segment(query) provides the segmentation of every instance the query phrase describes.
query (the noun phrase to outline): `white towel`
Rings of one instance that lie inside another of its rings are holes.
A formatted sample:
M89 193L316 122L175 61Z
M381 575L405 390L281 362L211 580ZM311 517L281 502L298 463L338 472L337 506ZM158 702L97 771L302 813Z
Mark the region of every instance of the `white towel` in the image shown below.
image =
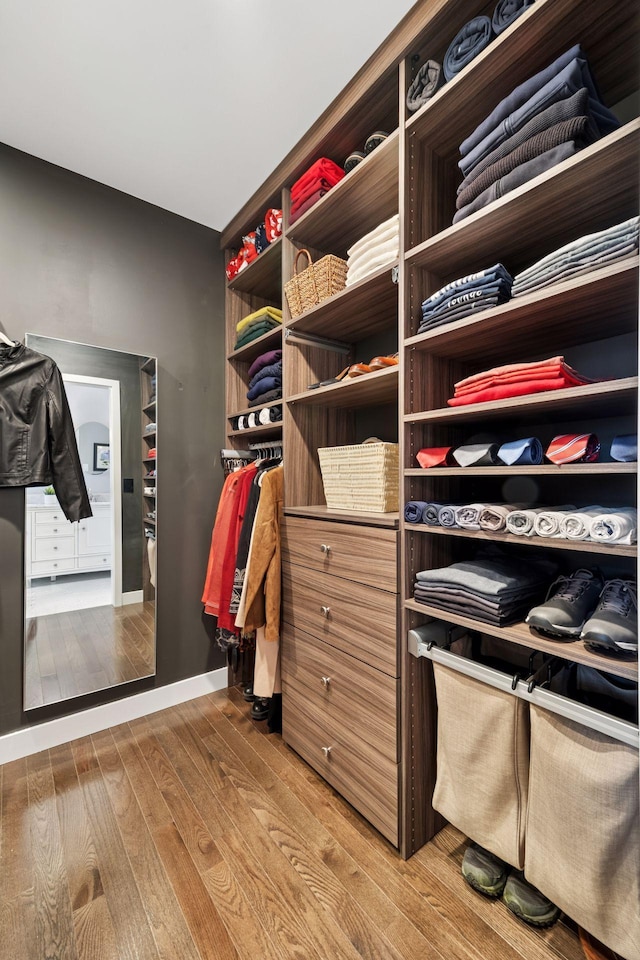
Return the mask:
M619 508L614 511L599 514L591 520L590 535L591 539L598 542L631 544L637 541L637 512L636 508Z
M480 514L487 504L481 503L473 503L456 508L456 522L458 526L464 529L475 530L480 530L480 525L479 520Z
M379 225L361 238L347 250L347 257L351 258L369 249L378 242L385 241L391 237L399 235L399 214L396 214Z
M537 515L534 524L535 534L542 537L553 538L563 538L564 535L561 529L561 521L568 513L572 513L577 509L574 505L565 509L550 509L544 510Z
M562 536L570 540L586 540L590 538L591 520L595 517L606 512L606 508L596 505L590 507L586 507L564 516L561 521L561 526Z
M508 532L520 536L526 536L530 537L535 535L534 525L537 514L544 510L544 507L514 510L506 516L506 528Z

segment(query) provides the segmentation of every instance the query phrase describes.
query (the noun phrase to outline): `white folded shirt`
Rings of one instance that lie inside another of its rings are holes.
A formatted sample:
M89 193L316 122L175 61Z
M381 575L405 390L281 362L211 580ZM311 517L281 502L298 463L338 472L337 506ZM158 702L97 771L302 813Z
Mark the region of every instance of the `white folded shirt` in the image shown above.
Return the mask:
M348 258L352 258L370 248L370 245L378 242L385 241L391 237L399 235L399 214L396 214L376 227L353 244L347 251Z

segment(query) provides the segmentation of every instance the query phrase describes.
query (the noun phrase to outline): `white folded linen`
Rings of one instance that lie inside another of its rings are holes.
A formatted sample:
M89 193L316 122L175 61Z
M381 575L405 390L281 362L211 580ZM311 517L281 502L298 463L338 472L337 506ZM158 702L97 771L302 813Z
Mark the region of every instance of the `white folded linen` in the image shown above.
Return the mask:
M345 283L347 287L363 279L371 273L387 264L391 264L399 257L399 248L397 240L392 240L389 245L367 256L359 263L357 268L348 267Z
M598 505L594 505L567 514L562 518L560 526L563 537L570 540L586 540L590 538L591 522L593 518L606 512L606 508Z
M485 508L486 504L482 503L474 503L465 505L456 508L456 524L463 529L476 530L480 530L480 526L479 519L481 511Z
M396 214L376 227L353 244L347 251L348 261L358 255L370 249L374 245L379 242L383 242L394 236L399 236L399 214Z
M535 534L538 536L550 538L563 538L564 535L561 529L561 521L568 513L572 513L577 509L574 505L564 509L548 509L544 510L537 515L534 522Z
M590 538L596 542L630 544L637 542L637 512L635 508L627 507L605 512L597 515L591 520L590 531Z

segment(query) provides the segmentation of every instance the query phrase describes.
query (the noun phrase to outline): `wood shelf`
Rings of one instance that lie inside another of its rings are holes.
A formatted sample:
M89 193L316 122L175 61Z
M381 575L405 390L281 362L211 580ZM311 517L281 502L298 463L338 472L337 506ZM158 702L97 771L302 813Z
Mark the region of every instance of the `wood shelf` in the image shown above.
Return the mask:
M151 357L146 360L140 367L141 371L152 375L155 373L156 365L156 357Z
M635 215L639 200L638 156L640 120L634 120L479 211L413 247L405 255L408 266L427 268L432 273L446 276L463 275L473 269L498 261L507 254L512 261L531 258L531 249L540 249L547 252L567 242L567 224L570 228L572 238L604 228Z
M449 407L405 415L403 420L407 423L454 423L498 418L506 422L510 420L542 416L548 422L564 420L569 416L590 413L599 418L621 413L623 406L628 413L632 413L636 406L638 382L637 376L620 379L507 399L467 405L460 407Z
M157 476L153 476L143 475L143 481L147 482L151 481L155 481L157 478Z
M637 463L605 462L599 463L592 463L525 465L506 466L464 467L407 468L404 472L405 477L438 477L449 476L462 477L466 476L475 477L485 476L489 477L516 476L585 476L608 475L632 475L637 473Z
M148 414L153 410L155 411L156 405L156 400L154 400L142 407L143 412L144 412Z
M228 361L241 361L246 363L250 363L257 357L263 353L275 349L280 349L282 345L282 326L281 325L271 330L242 347L226 356Z
M373 372L353 379L343 380L338 383L310 390L288 397L286 402L291 405L303 403L312 406L321 406L326 408L341 407L353 408L386 404L397 401L398 381L398 365L382 370Z
M398 264L394 261L322 302L289 322L285 328L285 339L289 331L323 335L330 331L332 339L354 342L382 329L394 327L397 321L398 297L398 286L392 280L392 268Z
M550 640L534 635L523 622L507 627L498 627L433 606L410 599L405 601L404 606L409 611L460 625L470 630L507 640L520 646L554 655L564 660L583 664L616 676L638 681L638 661L626 661L587 650L582 641L563 642Z
M148 518L144 518L143 520L143 524L147 525L156 526L156 520L154 519Z
M155 440L157 433L156 429L155 431L150 431L142 434L142 439L147 440L147 439L151 439Z
M281 264L282 256L282 240L280 236L270 244L258 257L231 280L227 284L227 289L236 292L254 294L268 300L273 300L273 306L281 305L282 291Z
M156 463L157 461L157 457L154 457L150 458L143 458L143 463Z
M495 39L459 74L443 86L431 100L406 121L407 134L427 143L440 155L457 153L461 138L460 116L475 117L479 120L489 115L500 100L576 43L576 35L588 55L596 77L601 78L600 59L610 56L602 26L602 11L597 4L582 3L578 0L537 0L533 7L521 14L513 27ZM629 55L637 50L631 34L634 30L632 10L609 6L607 14L607 36L618 30L621 42L630 44ZM607 103L613 103L637 89L637 80L630 69L635 57L630 56L628 69L623 77L618 73L614 99L607 99ZM619 50L620 63L624 63L625 52ZM579 16L579 32L576 31L576 16Z
M356 524L397 529L399 525L399 512L380 514L382 513L360 512L330 508L325 505L312 505L310 506L286 506L284 510L285 515L351 523Z
M520 546L527 546L545 548L556 550L566 550L590 553L608 556L635 558L638 554L637 545L617 544L610 545L589 541L576 541L557 538L546 538L537 536L529 537L521 537L513 534L501 532L474 531L421 524L407 524L404 529L408 532L416 532L420 534L430 534L459 537L475 540L514 544Z
M282 433L282 421L279 422L267 424L241 430L232 430L227 432L227 437L251 437L255 438L259 436L269 437Z
M287 238L303 244L307 243L318 249L342 255L361 237L398 212L398 184L399 134L397 128L376 148L322 198L293 224L288 227L285 233Z
M282 398L280 398L261 405L246 408L227 415L227 420L240 416L246 416L251 413L255 413L262 409L266 409L283 404L284 402Z
M541 342L550 353L575 345L632 332L636 330L638 311L638 273L639 257L635 256L569 280L554 284L533 293L513 299L505 304L405 340L405 346L418 351L427 351L433 355L462 360L482 360L500 355L504 362L539 350Z

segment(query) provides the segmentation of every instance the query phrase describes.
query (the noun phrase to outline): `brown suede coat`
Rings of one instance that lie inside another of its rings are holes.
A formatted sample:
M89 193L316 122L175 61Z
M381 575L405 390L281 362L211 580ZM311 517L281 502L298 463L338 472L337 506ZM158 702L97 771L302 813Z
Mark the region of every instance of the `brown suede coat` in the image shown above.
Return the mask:
M265 474L262 481L260 498L256 515L246 579L246 604L245 631L256 630L260 627L265 626L265 640L278 641L280 636L281 590L281 541L280 536L283 511L283 467L279 466Z

